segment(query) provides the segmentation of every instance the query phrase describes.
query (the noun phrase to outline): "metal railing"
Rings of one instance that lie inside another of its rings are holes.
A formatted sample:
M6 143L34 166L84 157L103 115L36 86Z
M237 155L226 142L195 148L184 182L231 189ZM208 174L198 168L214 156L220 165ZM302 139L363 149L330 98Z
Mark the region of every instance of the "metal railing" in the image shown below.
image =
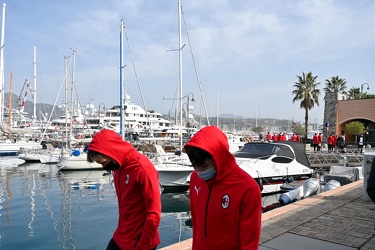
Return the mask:
M316 168L320 168L331 167L329 166L340 164L338 163L344 164L344 162L339 162L341 161L345 161L350 165L355 165L357 166L362 164L363 157L363 153L365 149L361 152L360 153L360 149L345 149L341 151L336 150L331 152L325 151L306 152L311 167ZM368 149L365 150L368 151Z

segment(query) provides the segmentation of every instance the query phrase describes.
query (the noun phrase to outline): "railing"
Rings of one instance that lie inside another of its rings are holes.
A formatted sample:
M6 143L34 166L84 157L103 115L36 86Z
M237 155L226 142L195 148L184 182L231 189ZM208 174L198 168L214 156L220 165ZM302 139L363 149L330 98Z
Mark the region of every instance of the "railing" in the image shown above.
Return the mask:
M342 164L345 162L339 162L342 161L346 161L350 165L355 165L357 166L362 164L363 156L359 149L345 149L345 150L341 152L336 150L332 152L324 151L306 152L309 161L312 168L326 168L340 163Z

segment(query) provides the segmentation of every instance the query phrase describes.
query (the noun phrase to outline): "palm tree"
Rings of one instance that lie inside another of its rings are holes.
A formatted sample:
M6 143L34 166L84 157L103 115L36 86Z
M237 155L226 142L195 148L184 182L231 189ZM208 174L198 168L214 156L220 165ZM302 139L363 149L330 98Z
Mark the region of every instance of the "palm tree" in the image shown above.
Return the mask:
M341 93L346 94L346 90L347 88L346 83L347 83L345 79L341 78L338 76L332 76L331 79L327 79L325 80L326 84L326 87L323 89L327 92L337 92Z
M308 119L308 110L311 110L315 105L316 103L319 107L319 100L320 90L317 88L320 83L321 82L316 82L317 76L313 76L311 71L307 75L306 76L304 72L302 72L302 76L297 76L298 80L294 85L295 90L293 90L292 94L294 95L293 102L293 103L300 100L301 102L299 107L305 109L305 139L307 135Z
M361 97L360 88L356 88L354 87L350 89L349 88L348 95L349 99L353 99L352 100L356 99L360 99Z

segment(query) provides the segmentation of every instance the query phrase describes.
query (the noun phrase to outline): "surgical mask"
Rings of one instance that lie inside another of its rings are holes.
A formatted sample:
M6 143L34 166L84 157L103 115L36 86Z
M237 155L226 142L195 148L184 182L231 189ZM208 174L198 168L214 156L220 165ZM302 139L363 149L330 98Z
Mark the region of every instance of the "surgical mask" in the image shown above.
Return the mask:
M216 175L216 167L212 167L204 171L197 172L198 176L202 179L206 181L213 179Z
M102 168L105 170L117 170L120 166L117 162L111 161L110 160L110 164L109 162L105 167Z

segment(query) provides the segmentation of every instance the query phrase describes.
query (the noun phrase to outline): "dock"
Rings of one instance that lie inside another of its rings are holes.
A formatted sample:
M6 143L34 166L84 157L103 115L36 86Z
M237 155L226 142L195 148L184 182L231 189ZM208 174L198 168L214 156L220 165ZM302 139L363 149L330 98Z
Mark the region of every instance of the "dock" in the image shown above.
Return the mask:
M364 201L363 179L326 192L324 192L316 195L270 211L262 214L262 229L259 250L338 250L371 250L375 249L375 204L370 201ZM192 240L190 239L162 248L162 250L191 250Z

